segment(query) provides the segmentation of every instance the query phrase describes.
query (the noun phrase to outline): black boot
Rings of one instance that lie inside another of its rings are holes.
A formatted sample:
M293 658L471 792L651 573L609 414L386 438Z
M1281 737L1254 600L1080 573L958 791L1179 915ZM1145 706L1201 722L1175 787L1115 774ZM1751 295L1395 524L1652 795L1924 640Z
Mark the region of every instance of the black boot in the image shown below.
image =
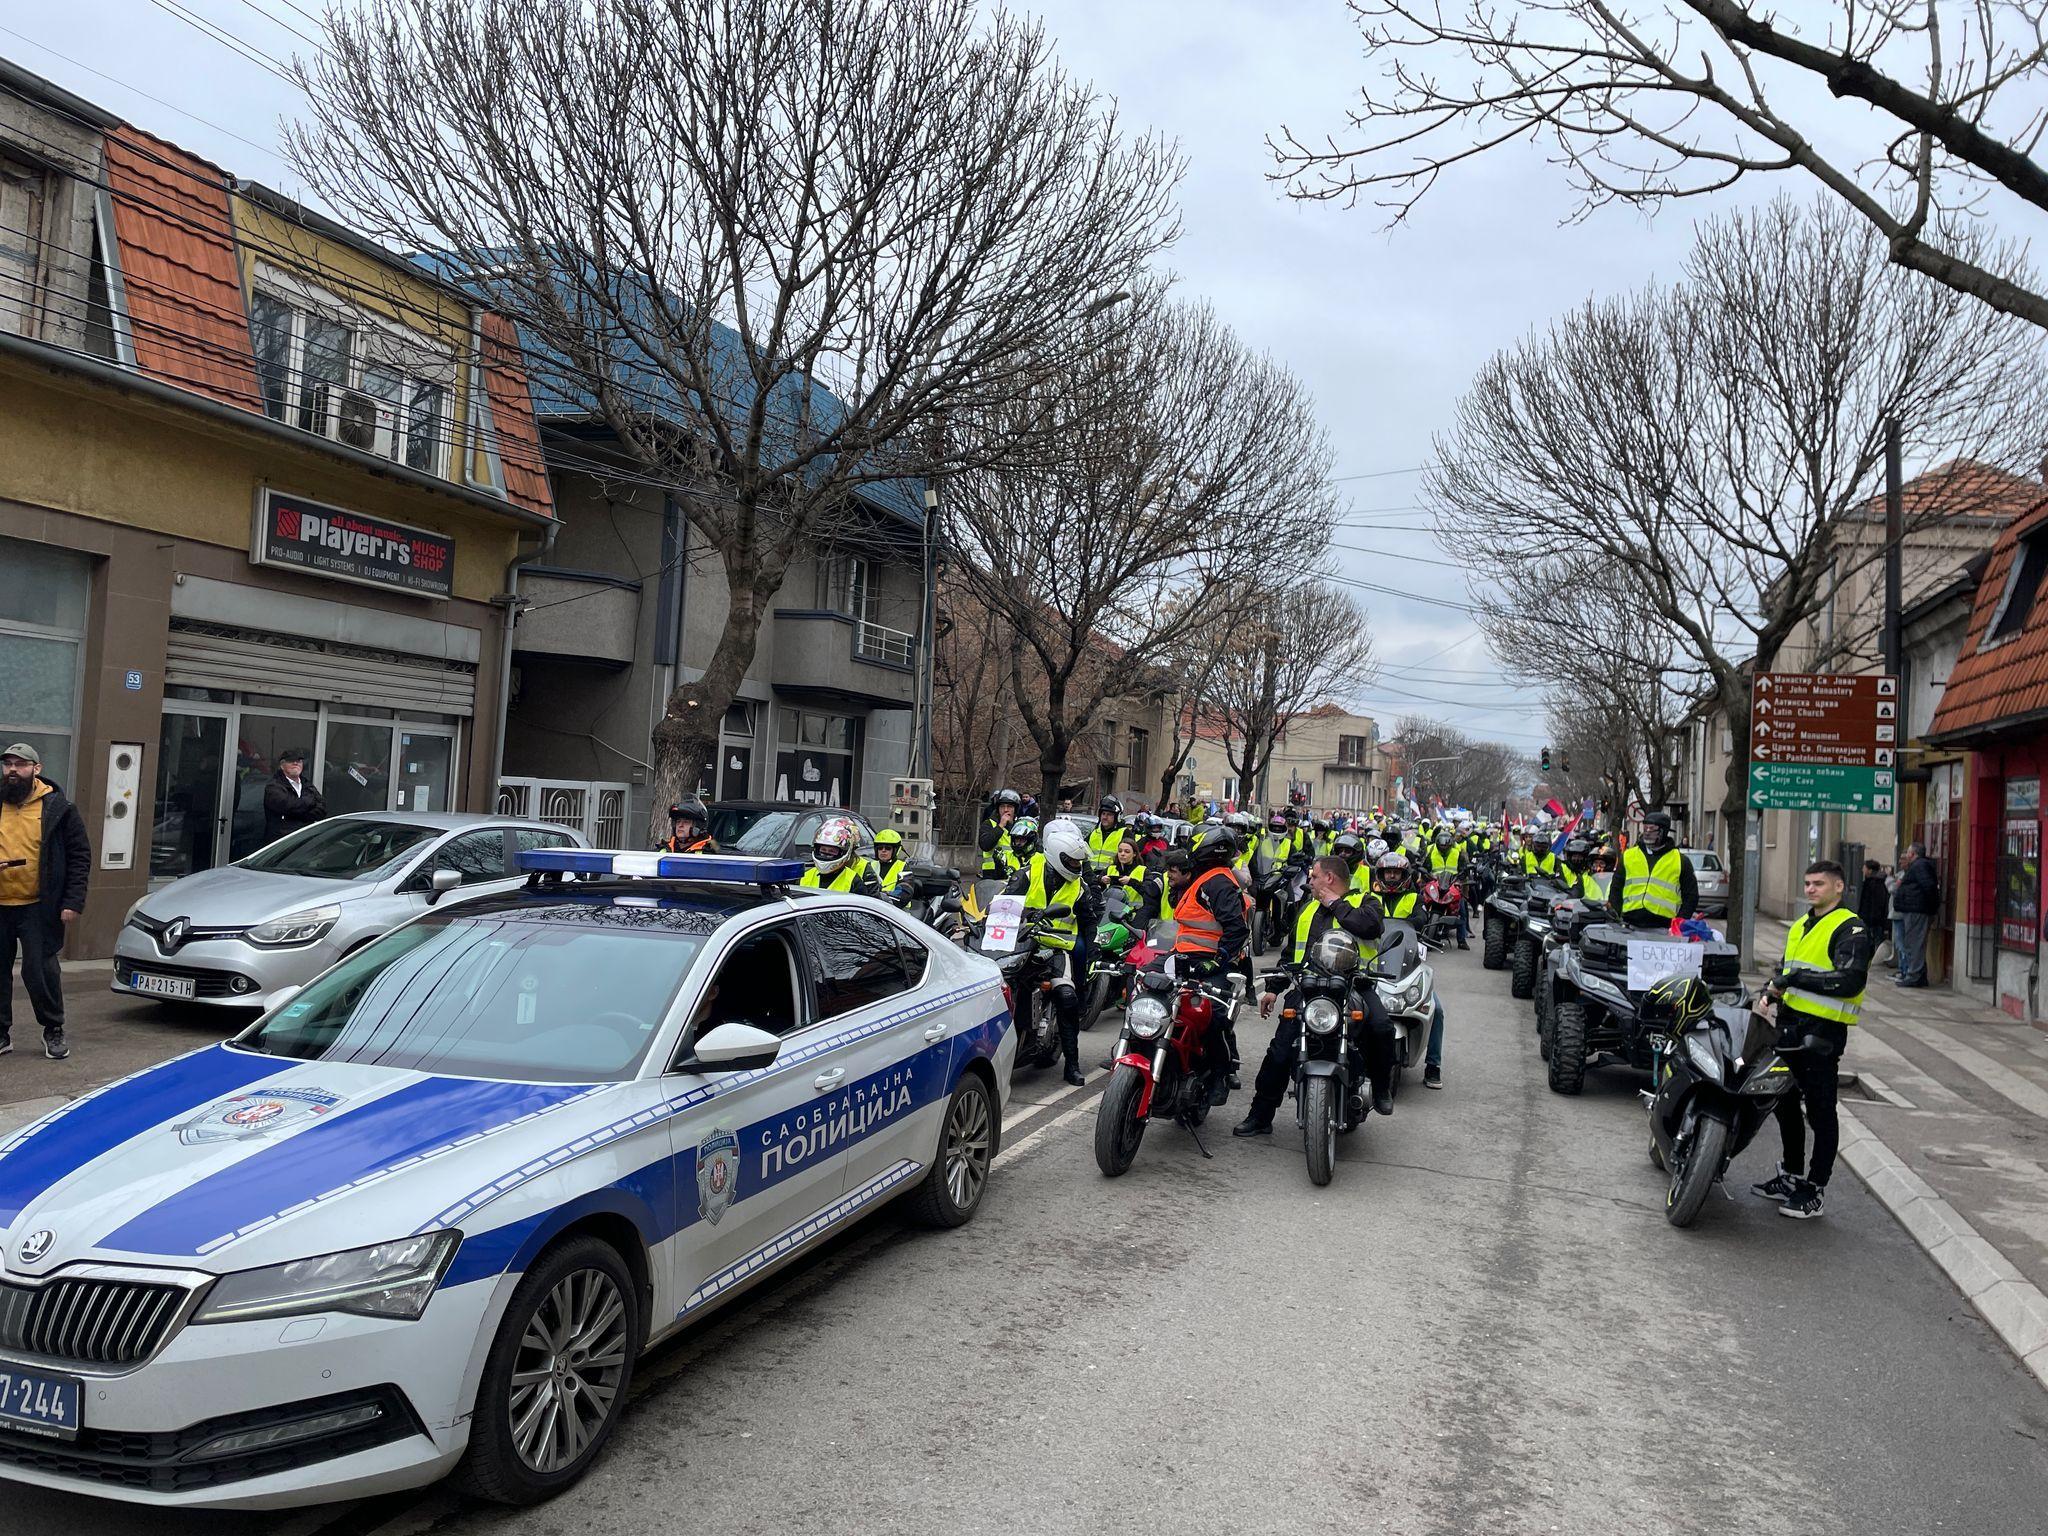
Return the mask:
M1232 1130L1233 1137L1243 1138L1255 1136L1268 1135L1272 1134L1272 1121L1270 1116L1262 1116L1256 1107Z
M1394 1107L1390 1081L1383 1079L1376 1079L1372 1085L1372 1105L1375 1113L1385 1116L1391 1116Z
M1079 1068L1079 1013L1078 1000L1069 989L1061 989L1056 995L1060 1043L1065 1066L1064 1081L1071 1086L1083 1086L1087 1080Z

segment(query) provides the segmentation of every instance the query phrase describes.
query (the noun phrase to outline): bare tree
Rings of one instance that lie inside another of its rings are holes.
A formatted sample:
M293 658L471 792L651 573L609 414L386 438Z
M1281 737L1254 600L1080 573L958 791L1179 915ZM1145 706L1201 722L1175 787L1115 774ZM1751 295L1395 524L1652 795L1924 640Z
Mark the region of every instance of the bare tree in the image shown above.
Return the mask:
M1500 743L1478 740L1453 725L1418 715L1400 719L1395 732L1408 768L1408 793L1428 811L1433 800L1441 800L1446 807L1464 807L1480 820L1495 820L1503 803L1527 770L1521 756Z
M1247 548L1293 547L1325 540L1334 518L1329 449L1305 390L1282 367L1248 351L1205 305L1178 303L1152 284L1131 299L1136 323L1106 341L1093 366L1045 377L1043 390L998 409L1057 418L1057 455L1036 467L993 467L952 477L944 497L950 543L959 551L958 580L1007 621L1011 636L1010 690L1039 754L1043 799L1055 797L1073 744L1090 728L1104 699L1118 696L1207 626L1231 599L1207 595L1231 579Z
M1248 601L1243 590L1233 597L1230 587L1220 587L1200 596L1203 618L1164 649L1159 670L1178 681L1160 765L1158 806L1180 801L1178 789L1185 768L1203 734L1212 734L1218 679L1236 627Z
M1834 203L1805 211L1784 203L1703 225L1681 284L1583 308L1489 361L1463 399L1424 489L1445 539L1473 550L1555 549L1562 528L1572 548L1549 567L1560 578L1589 559L1617 572L1616 627L1671 635L1735 737L1723 814L1738 826L1747 802L1749 677L1774 665L1789 637L1832 603L1842 584L1883 554L1883 539L1843 539L1881 487L1885 420L1896 419L1916 456L1934 462L1960 456L1995 465L2031 463L2038 455L2045 394L2039 340L2030 328L1888 265L1882 239ZM1916 528L1982 510L1983 481L1955 475L1914 511ZM1730 909L1740 912L1739 865Z
M1242 789L1240 803L1266 797L1265 776L1277 744L1289 724L1329 695L1352 693L1372 676L1373 646L1368 616L1353 595L1311 574L1280 585L1255 585L1248 611L1229 636L1210 690L1210 715L1223 727L1226 755Z
M2048 122L2048 4L2041 0L1831 0L1799 17L1746 0L1677 0L1637 9L1611 0L1349 0L1380 74L1348 116L1363 143L1307 142L1283 128L1272 144L1280 175L1299 198L1371 198L1399 222L1448 169L1522 140L1564 165L1585 211L1616 201L1654 208L1667 199L1717 193L1753 173L1805 172L1879 235L1892 261L2038 327L2048 327L2048 293L2013 261L2011 249L1983 250L1973 232L2004 196L2048 212L2048 172L2034 156ZM1832 108L1819 88L1853 108ZM1862 134L1858 149L1830 149Z
M1045 421L1001 406L1047 374L1077 371L1129 326L1106 301L1174 237L1178 152L1150 137L1129 137L1093 90L1060 71L1039 25L962 0L836 0L365 0L329 11L325 50L299 69L312 117L288 137L294 164L332 205L376 236L406 248L448 252L450 268L519 324L542 389L599 417L651 479L670 486L726 575L725 627L701 678L676 688L654 733L656 807L690 783L753 656L761 622L799 552L875 536L877 522L855 492L918 499L902 479L1037 454Z

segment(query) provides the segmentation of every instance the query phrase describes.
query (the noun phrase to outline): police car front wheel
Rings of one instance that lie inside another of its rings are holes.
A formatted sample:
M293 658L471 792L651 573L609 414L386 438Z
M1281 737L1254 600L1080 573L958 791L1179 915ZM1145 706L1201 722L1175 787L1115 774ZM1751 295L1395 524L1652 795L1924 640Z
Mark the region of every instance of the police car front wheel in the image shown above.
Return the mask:
M522 1279L508 1306L480 1381L470 1447L461 1477L472 1491L500 1503L529 1504L545 1499L579 1479L614 1430L629 1388L643 1333L639 1290L621 1256L603 1240L583 1235L548 1251Z

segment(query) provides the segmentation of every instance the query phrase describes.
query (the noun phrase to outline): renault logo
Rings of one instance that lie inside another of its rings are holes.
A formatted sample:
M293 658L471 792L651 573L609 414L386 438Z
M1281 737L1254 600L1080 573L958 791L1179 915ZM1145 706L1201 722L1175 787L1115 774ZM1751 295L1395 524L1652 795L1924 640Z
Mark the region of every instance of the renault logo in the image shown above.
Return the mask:
M174 954L186 940L191 927L190 920L182 915L171 920L164 928L160 937L160 946L165 954Z
M22 1243L17 1251L18 1257L22 1263L32 1264L44 1257L53 1245L55 1236L50 1229L41 1229L30 1234Z

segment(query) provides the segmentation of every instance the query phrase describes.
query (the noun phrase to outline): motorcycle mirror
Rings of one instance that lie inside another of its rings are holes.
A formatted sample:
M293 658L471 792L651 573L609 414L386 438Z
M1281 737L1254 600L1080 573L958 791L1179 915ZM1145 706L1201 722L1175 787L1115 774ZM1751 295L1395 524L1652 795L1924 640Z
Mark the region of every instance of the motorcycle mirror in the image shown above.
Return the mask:
M1044 909L1044 918L1049 919L1063 918L1071 914L1072 908L1070 904L1061 903L1050 905Z
M941 902L941 910L956 913L963 910L962 898L956 893L946 895Z

